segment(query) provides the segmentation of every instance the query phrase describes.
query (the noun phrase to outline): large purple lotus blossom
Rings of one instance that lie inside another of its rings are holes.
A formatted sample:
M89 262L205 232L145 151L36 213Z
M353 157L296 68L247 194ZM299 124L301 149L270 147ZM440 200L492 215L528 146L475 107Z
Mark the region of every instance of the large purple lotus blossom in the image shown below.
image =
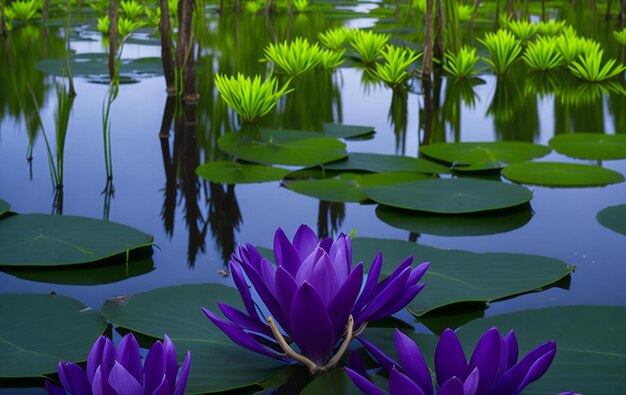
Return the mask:
M301 225L291 243L280 228L275 232L274 245L275 266L266 259L251 245L239 246L238 254L231 257L230 268L235 284L241 295L247 314L218 302L218 306L229 321L223 320L203 307L205 314L228 336L236 343L251 350L282 360L295 360L307 366L313 374L326 370L337 364L352 338L364 330L368 322L385 318L404 308L420 291L424 285L417 283L430 265L426 262L411 270L412 257L405 259L390 276L377 284L382 266L382 254L378 254L372 263L367 280L363 282L363 263L352 266L352 250L350 237L342 234L334 242L330 237L319 242L316 234L307 225ZM255 304L245 278L244 273L265 305L263 309ZM343 336L344 340L333 357L332 353ZM295 352L289 344L294 341L300 352Z
M191 357L188 351L179 373L175 348L169 337L165 335L163 342L157 341L150 349L146 357L143 368L137 339L131 334L126 334L122 340L117 350L109 338L102 336L95 342L89 353L85 371L77 365L71 362L58 362L58 372L62 388L46 381L46 389L50 395L183 395L189 374Z
M556 353L556 345L554 341L547 342L535 348L518 362L518 344L513 330L504 338L494 326L482 336L472 354L468 363L464 352L455 332L447 328L440 337L435 353L435 362L436 384L439 395L518 395L528 385L541 377L548 369ZM389 373L389 386L391 395L411 394L418 395L432 395L435 391L429 369L419 348L409 337L397 330L394 335L395 347L401 363L398 363L386 355L372 344L363 339L359 339L371 354ZM355 384L367 395L382 395L387 394L364 377L364 371L359 372L346 367L346 370Z

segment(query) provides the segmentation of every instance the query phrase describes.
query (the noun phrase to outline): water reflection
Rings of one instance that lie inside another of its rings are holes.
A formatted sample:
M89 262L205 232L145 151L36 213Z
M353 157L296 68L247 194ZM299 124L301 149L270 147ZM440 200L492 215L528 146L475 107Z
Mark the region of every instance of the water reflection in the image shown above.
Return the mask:
M319 237L327 237L334 236L341 227L345 218L345 203L337 202L331 202L320 200L318 210L317 233Z

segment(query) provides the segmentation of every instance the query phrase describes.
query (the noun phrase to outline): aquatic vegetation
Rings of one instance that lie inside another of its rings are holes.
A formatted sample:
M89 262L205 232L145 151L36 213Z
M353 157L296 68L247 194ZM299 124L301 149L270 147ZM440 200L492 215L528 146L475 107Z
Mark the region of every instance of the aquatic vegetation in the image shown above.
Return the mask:
M320 55L320 62L319 66L324 70L331 70L336 68L343 64L345 60L344 56L345 50L338 51L326 50L321 50Z
M285 41L278 44L270 43L264 50L265 60L272 62L288 75L292 77L297 77L304 73L316 67L321 61L320 56L321 50L318 43L310 44L308 40L297 36L293 41L289 42Z
M293 0L293 4L297 11L299 12L303 12L307 9L310 4L309 0Z
M409 66L422 56L422 53L417 54L411 48L402 48L391 45L388 44L381 53L385 61L383 64L376 64L376 69L372 71L375 76L394 89L400 88L405 83L409 76L407 70Z
M340 27L338 28L330 29L323 32L318 33L318 38L322 44L329 49L335 51L340 51L344 49L345 43L351 40L354 30L349 29L345 27Z
M620 31L615 31L614 30L613 35L620 45L626 46L626 28L625 28Z
M626 66L620 64L616 64L616 59L609 59L602 65L603 50L598 49L598 50L584 54L579 56L577 61L574 61L569 67L570 71L578 78L591 82L600 82L614 77L622 73L626 70Z
M490 64L497 75L501 76L507 73L512 64L517 60L522 50L521 42L517 39L507 30L500 29L495 33L487 33L483 39L479 39L477 40L486 46L492 58L484 58L486 62Z
M148 19L148 25L152 27L156 28L159 26L161 17L161 8L157 6L155 10L149 9L151 8L146 7L145 10L146 15Z
M523 43L527 42L538 30L538 25L530 22L526 20L512 20L507 22L506 27Z
M27 22L34 18L38 16L38 13L42 5L39 0L19 0L13 2L7 7L4 10L6 18L10 21L15 20L23 22Z
M550 341L535 348L518 361L519 347L513 330L504 338L494 326L483 334L476 346L468 362L459 339L453 330L447 329L442 333L435 350L435 368L436 382L439 394L470 395L502 394L518 395L530 384L540 378L548 369L556 354L556 342ZM395 349L399 358L399 363L389 357L371 343L363 339L358 338L368 351L389 375L390 395L410 394L434 394L433 381L430 371L419 348L412 339L396 329L394 335ZM364 370L358 372L346 367L347 374L365 395L380 395L385 393L366 378Z
M238 73L237 77L216 74L215 79L216 86L222 98L241 118L245 123L253 123L273 109L279 99L284 95L291 92L287 84L281 88L278 87L278 83L275 77L268 77L265 81L261 82L261 77L257 75L253 79L246 77L242 74Z
M265 1L263 0L251 0L253 1L248 1L244 4L244 8L247 12L255 14L262 10L265 6Z
M563 58L557 48L556 39L549 37L539 37L536 42L530 42L522 57L526 64L531 68L542 71L546 71L560 66L563 62Z
M351 40L351 45L358 53L363 63L370 66L376 60L382 56L383 49L391 37L389 34L381 34L370 31L357 30L354 33Z
M49 395L58 395L75 394L80 395L103 394L140 394L163 395L182 395L185 389L190 370L191 356L188 351L182 366L178 368L175 346L167 335L164 336L165 340L155 342L150 349L143 365L138 342L132 334L127 334L123 338L117 350L109 338L101 335L90 350L85 371L73 362L58 362L58 373L62 388L46 380L46 388Z
M127 18L131 20L135 20L139 18L144 12L144 6L133 0L120 1L120 9L123 15Z
M569 29L566 28L561 35L556 38L556 45L566 65L570 65L581 55L599 51L601 48L599 43L591 39L579 37L573 28Z
M477 49L469 46L464 46L455 54L451 52L446 52L445 56L446 58L446 62L444 66L444 70L451 75L458 78L471 78L478 72L473 69L480 58L476 53Z
M135 30L139 28L144 26L144 21L137 21L122 17L118 21L118 29L119 35L123 38L131 34Z
M555 36L559 34L568 26L566 21L558 21L551 19L546 22L542 21L537 24L537 34L547 36Z
M110 22L109 17L110 16L106 15L105 16L99 17L97 23L97 29L100 33L105 34L109 34Z
M330 237L318 242L318 236L307 225L301 225L291 243L280 228L275 232L274 245L275 266L262 256L252 245L240 246L238 255L233 255L230 261L230 270L247 312L243 313L225 304L217 304L228 320L222 319L204 307L203 311L209 319L236 343L253 351L281 360L294 360L306 366L314 374L331 368L339 362L350 341L364 330L368 322L383 319L405 307L420 292L424 285L417 283L429 266L428 262L411 269L412 257L406 259L384 280L377 284L382 267L382 254L378 254L374 260L364 284L362 262L352 267L352 247L350 237L342 234L334 242ZM244 273L262 300L269 314L267 318L263 317L252 298ZM301 353L296 353L286 342L285 333L299 348ZM338 350L333 352L340 341L341 345ZM285 334L278 329L278 324Z
M468 4L458 4L457 6L459 21L461 22L468 21L470 20L473 13L473 6Z

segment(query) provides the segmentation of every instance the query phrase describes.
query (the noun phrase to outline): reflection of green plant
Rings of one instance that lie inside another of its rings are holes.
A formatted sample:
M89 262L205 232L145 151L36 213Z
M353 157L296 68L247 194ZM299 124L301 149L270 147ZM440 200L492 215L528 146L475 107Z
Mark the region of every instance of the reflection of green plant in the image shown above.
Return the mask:
M547 36L555 36L561 33L567 25L567 21L557 21L552 19L546 22L542 21L538 23L537 28L537 34Z
M300 12L304 12L309 5L309 0L293 0L293 4L297 11Z
M285 42L277 44L271 43L264 49L265 59L272 62L279 67L288 75L292 77L296 77L307 71L311 70L319 64L321 60L320 56L321 50L316 42L312 46L308 40L298 37L293 42Z
M139 18L144 12L144 7L140 4L133 0L129 0L125 1L120 1L120 9L123 15L127 18L131 20L135 20Z
M280 98L291 91L288 87L288 84L279 89L277 79L271 76L261 83L261 77L257 75L252 79L240 73L235 77L229 77L219 74L215 74L215 84L222 98L242 119L245 123L253 123L272 109Z
M615 31L614 30L613 35L618 42L620 44L626 46L626 28L625 28L620 31Z
M381 52L385 62L382 64L377 64L375 70L373 70L374 75L391 87L395 89L400 88L408 78L407 68L420 57L423 53L417 54L412 50L408 48L402 48L391 45L386 45L385 49Z
M459 19L461 22L470 20L473 13L473 6L464 4L459 4L457 7Z
M325 50L321 50L320 55L320 65L323 70L331 70L341 65L345 60L344 55L346 50L337 51Z
M245 3L244 8L247 12L254 14L258 13L260 11L264 8L265 4L265 0L253 0Z
M615 59L609 59L602 67L602 62L603 50L598 49L597 51L589 52L578 57L578 60L573 62L569 67L569 68L574 75L579 78L591 82L597 82L606 80L614 77L626 70L626 66L617 64Z
M544 71L556 68L562 64L563 59L556 46L556 41L554 38L541 36L535 43L530 42L522 57L528 66L537 70Z
M97 27L97 29L100 33L105 34L109 34L110 22L109 17L110 16L106 15L105 16L98 18Z
M9 21L13 20L17 20L23 22L27 22L32 19L36 17L38 12L41 7L40 1L36 0L18 0L11 3L9 7L5 9L5 16Z
M473 70L479 58L476 54L476 48L465 46L463 46L456 55L450 51L445 54L447 61L444 66L444 70L451 75L458 78L470 78L477 73Z
M356 30L352 37L351 44L359 54L364 64L371 64L382 55L382 51L389 39L391 35L376 33L372 31L368 31Z
M343 48L346 41L350 40L354 31L350 29L343 27L331 29L318 33L318 37L321 43L326 47L331 50L336 51L341 51Z
M143 26L145 22L141 21L135 21L125 18L120 18L118 22L118 31L120 36L125 37L132 33L135 30Z
M507 23L506 27L523 43L529 40L537 31L538 25L525 20L521 20L517 21L513 20Z
M491 59L485 58L485 61L491 65L497 75L504 75L510 67L517 59L522 49L520 41L513 36L508 30L504 30L500 29L495 33L487 33L484 39L479 39L477 40L486 46L491 55Z

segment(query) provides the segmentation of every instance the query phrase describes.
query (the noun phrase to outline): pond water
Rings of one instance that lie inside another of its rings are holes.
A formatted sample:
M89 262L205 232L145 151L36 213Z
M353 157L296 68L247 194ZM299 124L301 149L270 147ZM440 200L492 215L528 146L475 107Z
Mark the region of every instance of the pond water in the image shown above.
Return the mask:
M153 266L143 274L102 285L66 285L40 278L32 282L19 273L0 272L1 293L55 293L69 296L97 310L106 299L178 284L213 283L232 285L232 279L222 272L236 242L270 247L277 226L291 236L301 224L308 224L321 235L336 235L356 230L356 236L408 240L420 245L477 252L509 252L541 255L558 259L576 267L568 284L490 304L485 316L537 308L566 305L626 305L624 258L626 251L625 237L600 225L595 216L604 208L626 203L626 183L586 188L552 188L532 185L532 218L521 227L503 233L473 236L447 236L413 233L387 225L376 216L376 204L326 202L292 192L277 182L229 186L210 183L195 175L196 166L206 162L230 158L217 147L217 137L238 127L236 118L219 98L213 81L214 73L263 73L268 65L258 61L267 42L302 36L314 40L318 32L341 24L393 31L395 40L422 40L421 26L398 30L394 14L375 4L362 8L380 12L347 19L347 13L311 13L266 17L262 15L218 16L211 10L198 19L196 56L199 103L187 111L192 123L177 119L163 136L162 119L169 108L163 76L138 76L133 84L123 84L110 112L114 193L104 193L106 179L101 127L102 105L108 86L77 75L75 79L77 95L72 107L64 153L64 187L60 197L51 186L45 139L37 123L34 95L51 145L55 148L54 127L58 103L55 85L65 79L41 73L35 65L39 60L64 57L64 27L34 25L14 28L0 48L0 196L16 213L58 213L104 219L132 226L154 236ZM546 145L556 135L584 132L615 134L626 133L626 96L604 91L573 92L562 77L534 77L520 62L506 80L483 71L475 86L444 78L435 78L435 123L428 137L424 125L426 113L421 81L414 79L408 93L399 95L383 85L364 82L363 69L345 66L332 73L309 75L294 83L295 91L279 102L277 109L262 120L261 126L319 131L323 122L370 126L377 132L372 140L347 140L347 152L366 152L417 157L424 142L523 141ZM611 37L612 26L600 19L589 21L587 11L566 7L551 9L552 15L567 20L599 41L611 57L619 57L619 48ZM106 45L96 30L93 18L82 16L73 22L70 46L75 54L106 53ZM125 44L122 59L158 57L161 50L150 29L142 29ZM626 175L626 160L592 161L572 159L553 151L542 160L599 165ZM479 20L474 30L477 38L494 28L488 18ZM409 313L400 313L402 319L415 322ZM626 88L623 74L616 82ZM26 159L32 142L32 160ZM15 393L13 389L1 389L1 393ZM416 323L418 331L429 331Z

